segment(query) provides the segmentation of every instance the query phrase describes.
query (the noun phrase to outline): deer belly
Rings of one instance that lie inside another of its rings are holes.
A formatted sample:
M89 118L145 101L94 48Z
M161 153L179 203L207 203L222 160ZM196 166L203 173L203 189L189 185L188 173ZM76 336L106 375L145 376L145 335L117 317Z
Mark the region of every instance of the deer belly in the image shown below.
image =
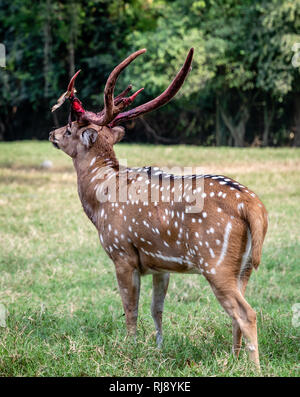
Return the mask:
M140 262L143 274L166 273L201 273L201 271L197 265L189 259L185 257L179 256L173 256L162 253L157 253L149 252L145 251L140 253Z

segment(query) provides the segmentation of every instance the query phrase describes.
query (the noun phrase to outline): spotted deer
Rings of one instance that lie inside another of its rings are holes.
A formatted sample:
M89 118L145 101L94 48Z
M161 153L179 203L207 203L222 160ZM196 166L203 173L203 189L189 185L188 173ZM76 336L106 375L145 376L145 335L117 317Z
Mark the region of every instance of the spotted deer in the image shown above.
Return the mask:
M248 188L228 177L219 175L175 175L164 172L155 167L129 168L120 165L112 147L124 137L124 128L117 126L122 122L134 119L162 106L175 96L181 87L191 68L193 49L190 50L184 64L170 85L160 96L131 110L124 111L142 90L128 97L131 86L114 98L114 88L119 74L138 56L147 51L143 49L132 54L116 67L109 76L104 91L104 109L97 113L86 111L75 94L75 80L79 71L71 79L67 90L52 109L57 109L68 98L72 104L68 124L51 132L48 140L71 157L77 174L78 192L84 211L97 229L102 247L114 263L120 292L125 313L128 334L135 336L136 332L141 276L151 274L153 279L153 292L151 310L156 329L156 340L159 347L162 343L162 312L171 272L201 274L206 278L219 302L232 319L233 327L233 352L238 358L243 334L247 342L250 357L259 368L256 314L244 297L246 287L253 268L257 269L261 259L262 246L267 229L267 212L259 198ZM196 200L197 204L191 208L191 198L200 197L202 201Z

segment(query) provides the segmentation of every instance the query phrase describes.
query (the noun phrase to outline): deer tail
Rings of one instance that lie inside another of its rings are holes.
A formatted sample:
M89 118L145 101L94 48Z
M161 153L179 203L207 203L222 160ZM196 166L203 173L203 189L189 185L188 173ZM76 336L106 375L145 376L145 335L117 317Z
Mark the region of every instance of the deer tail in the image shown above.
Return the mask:
M252 245L252 264L255 269L257 269L259 265L261 260L262 248L266 232L267 232L268 222L267 212L263 204L259 200L259 205L250 203L243 208L244 219L248 225L251 233Z

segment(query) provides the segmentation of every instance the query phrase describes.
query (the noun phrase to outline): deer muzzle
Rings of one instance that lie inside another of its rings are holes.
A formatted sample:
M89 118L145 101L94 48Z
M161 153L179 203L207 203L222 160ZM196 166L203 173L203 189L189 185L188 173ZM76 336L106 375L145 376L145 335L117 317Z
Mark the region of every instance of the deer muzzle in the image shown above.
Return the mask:
M58 149L60 149L59 145L58 144L58 140L56 139L54 131L51 131L49 134L49 141L52 142L53 146Z

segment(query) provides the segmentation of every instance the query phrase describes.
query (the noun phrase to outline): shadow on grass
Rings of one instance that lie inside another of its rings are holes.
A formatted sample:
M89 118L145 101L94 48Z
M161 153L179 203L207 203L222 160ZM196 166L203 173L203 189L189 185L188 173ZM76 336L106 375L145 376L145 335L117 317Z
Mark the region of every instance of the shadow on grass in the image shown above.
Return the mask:
M24 270L25 269L26 269L28 264L28 260L24 257L18 256L12 254L4 255L2 254L0 257L0 272L4 271L8 273L13 274L19 270L20 269Z
M16 176L9 175L5 176L0 176L0 184L4 185L15 184L22 186L20 185L27 185L39 187L48 182L48 178L43 177L31 176L30 177L22 175L23 176ZM34 196L33 192L32 194L31 192L30 196Z
M0 185L16 184L20 186L25 185L37 187L41 187L43 185L48 185L52 182L50 178L50 173L54 174L58 174L59 172L58 170L52 171L45 171L44 176L39 176L35 175L27 176L21 175L23 176L10 175L4 176L0 176ZM76 187L76 183L72 180L61 179L59 178L54 181L55 185L61 185L65 186L68 185ZM30 195L35 196L32 192Z
M21 165L13 163L8 162L6 163L0 163L0 169L8 169L14 171L35 171L42 172L46 174L51 173L74 173L75 171L73 166L64 166L54 165L54 166L50 168L46 168L40 165L30 164L23 164Z

